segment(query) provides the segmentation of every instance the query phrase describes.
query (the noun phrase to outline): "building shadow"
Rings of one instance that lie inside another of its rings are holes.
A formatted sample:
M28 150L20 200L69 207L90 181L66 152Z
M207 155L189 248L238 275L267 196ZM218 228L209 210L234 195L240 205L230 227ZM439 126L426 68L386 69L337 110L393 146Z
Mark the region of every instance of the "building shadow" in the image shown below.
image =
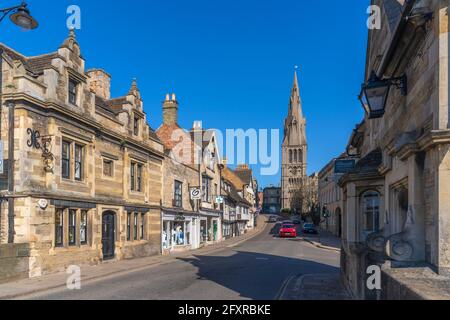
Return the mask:
M280 290L288 278L305 274L339 274L339 268L329 265L307 260L274 255L239 251L230 256L195 256L192 258L178 258L179 260L190 264L198 269L197 276L200 281L211 281L221 286L229 289L239 294L240 298L256 300L274 300L280 292Z

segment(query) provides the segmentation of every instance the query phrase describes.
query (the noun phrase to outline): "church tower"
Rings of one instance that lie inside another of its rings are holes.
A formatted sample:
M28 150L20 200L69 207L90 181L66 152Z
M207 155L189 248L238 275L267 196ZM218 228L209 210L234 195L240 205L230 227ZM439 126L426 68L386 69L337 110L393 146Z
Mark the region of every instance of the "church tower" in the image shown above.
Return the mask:
M284 128L284 137L282 147L282 208L292 210L292 212L301 213L304 209L302 206L302 195L303 187L307 181L307 151L306 128L306 120L303 116L301 97L298 83L297 72L294 75L294 80L289 103L288 115L285 121Z

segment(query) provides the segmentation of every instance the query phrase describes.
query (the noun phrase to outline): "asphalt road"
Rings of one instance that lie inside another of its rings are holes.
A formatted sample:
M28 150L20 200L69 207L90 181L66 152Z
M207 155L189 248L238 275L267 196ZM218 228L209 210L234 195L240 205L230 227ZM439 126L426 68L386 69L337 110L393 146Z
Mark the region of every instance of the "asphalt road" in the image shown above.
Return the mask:
M25 298L40 300L65 300L78 299L89 300L93 299L118 300L126 299L139 300L143 299L162 300L252 300L273 300L278 298L286 287L289 279L306 274L337 274L339 270L339 252L323 250L299 239L279 239L273 235L279 233L277 224L271 224L263 233L236 247L205 255L194 255L189 258L181 258L167 265L154 266L147 269L105 279L83 283L81 290L72 291L66 290L56 290L38 294Z

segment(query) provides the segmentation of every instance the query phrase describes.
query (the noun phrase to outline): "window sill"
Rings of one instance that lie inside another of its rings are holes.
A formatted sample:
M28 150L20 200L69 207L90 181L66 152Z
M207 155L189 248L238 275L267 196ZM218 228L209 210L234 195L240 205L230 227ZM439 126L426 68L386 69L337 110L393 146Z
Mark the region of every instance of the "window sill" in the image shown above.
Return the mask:
M145 195L145 192L141 191L136 191L130 190L130 194L132 195L141 196Z
M87 186L87 182L83 180L79 181L79 180L70 179L62 178L61 182L66 184L70 184L74 185L72 184Z

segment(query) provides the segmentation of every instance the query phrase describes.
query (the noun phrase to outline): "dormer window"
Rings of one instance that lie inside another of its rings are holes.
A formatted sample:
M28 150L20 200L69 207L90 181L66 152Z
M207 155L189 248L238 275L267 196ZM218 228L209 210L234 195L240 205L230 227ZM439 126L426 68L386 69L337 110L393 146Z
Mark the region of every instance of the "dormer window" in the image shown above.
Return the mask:
M77 105L77 98L78 86L78 82L70 78L69 77L68 92L68 99L69 103L73 105Z

